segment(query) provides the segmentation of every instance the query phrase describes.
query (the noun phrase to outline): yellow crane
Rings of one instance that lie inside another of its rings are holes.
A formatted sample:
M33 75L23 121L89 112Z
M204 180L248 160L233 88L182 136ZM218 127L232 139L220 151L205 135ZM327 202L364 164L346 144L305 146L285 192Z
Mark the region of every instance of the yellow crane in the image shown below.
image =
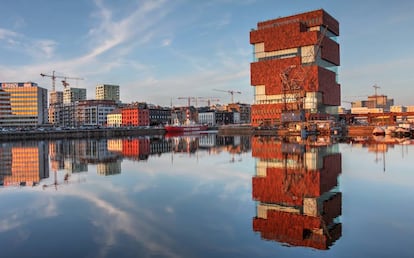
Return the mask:
M54 93L55 89L55 84L56 78L61 78L62 80L63 78L62 83L65 89L68 85L69 87L69 83L67 81L68 79L77 80L83 80L83 78L76 77L62 76L55 75L55 71L53 71L51 75L49 74L45 74L43 73L39 74L43 77L48 77L52 78L52 90Z

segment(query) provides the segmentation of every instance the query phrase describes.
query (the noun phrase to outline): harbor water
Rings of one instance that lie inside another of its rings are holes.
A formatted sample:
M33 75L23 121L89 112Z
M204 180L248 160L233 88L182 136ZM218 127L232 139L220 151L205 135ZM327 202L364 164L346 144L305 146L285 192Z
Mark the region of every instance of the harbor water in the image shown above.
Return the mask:
M221 136L211 133L180 136L144 136L104 139L68 139L44 141L2 142L0 146L0 244L3 257L227 257L414 257L413 241L414 237L414 172L413 167L414 145L412 140L389 143L359 140L340 141L327 137L316 137L306 140L298 138L281 139L270 136Z

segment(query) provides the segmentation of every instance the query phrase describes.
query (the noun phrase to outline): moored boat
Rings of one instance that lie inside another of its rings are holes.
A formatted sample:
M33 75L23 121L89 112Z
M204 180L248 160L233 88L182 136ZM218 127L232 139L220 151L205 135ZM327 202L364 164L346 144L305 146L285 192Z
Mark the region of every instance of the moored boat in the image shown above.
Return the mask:
M208 126L204 124L199 124L190 119L190 112L187 108L186 113L186 119L185 121L181 123L177 118L174 119L172 124L168 124L164 126L165 129L167 133L182 133L187 132L206 131L208 128Z
M188 123L190 124L185 123L183 124L179 124L165 125L164 129L165 127L166 132L177 132L175 133L185 132L204 131L208 129L208 126L194 123Z

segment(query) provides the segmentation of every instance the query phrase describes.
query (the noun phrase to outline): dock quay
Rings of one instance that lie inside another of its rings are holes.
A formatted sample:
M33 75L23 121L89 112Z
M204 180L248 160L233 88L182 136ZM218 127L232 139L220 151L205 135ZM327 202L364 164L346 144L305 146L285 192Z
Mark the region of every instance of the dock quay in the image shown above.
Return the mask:
M57 131L43 130L16 130L4 131L0 132L0 141L31 140L40 140L63 139L91 138L111 138L118 137L139 136L165 135L165 128L132 128L110 128L78 129L73 129L61 130Z
M350 137L361 136L368 136L372 135L373 131L374 130L376 126L370 125L350 125L349 127L348 125L346 131L346 135Z
M248 125L224 125L218 127L218 134L221 135L250 135L253 133L253 129L252 126Z
M160 136L165 135L166 132L164 128L158 127L152 127L144 128L132 127L108 128L104 128L82 129L78 128L74 129L56 130L52 130L24 129L18 130L0 131L0 141L43 140L59 139L104 138L126 137L133 136ZM275 128L271 127L267 128L256 128L245 124L243 125L227 125L209 128L209 130L217 131L218 135L228 136L237 135L279 136L283 137L292 136L297 136L304 137L312 135L321 135L326 136L333 135L347 137L372 136L374 129L378 126L372 125L349 125L341 129L341 133L329 132L325 130L306 130L308 131L293 130L290 128ZM413 130L408 137L413 137Z

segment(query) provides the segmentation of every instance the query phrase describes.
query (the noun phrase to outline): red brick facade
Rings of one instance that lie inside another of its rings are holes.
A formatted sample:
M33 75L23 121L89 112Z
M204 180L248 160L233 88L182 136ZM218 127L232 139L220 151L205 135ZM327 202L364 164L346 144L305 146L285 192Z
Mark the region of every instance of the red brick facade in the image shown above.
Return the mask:
M339 23L322 9L310 12L258 23L257 30L250 31L250 44L263 44L264 51L259 54L266 54L266 57L259 57L256 62L251 63L251 86L265 85L265 96L283 94L286 89L282 83L281 75L288 67L295 66L291 73L302 79L300 83L302 95L306 92L316 92L322 96L318 106L336 106L340 105L340 86L336 81L336 73L319 65L322 63L326 66L334 67L340 65L339 44L332 39L339 34ZM285 104L267 103L262 103L258 100L252 107L251 115L252 119L252 125L257 126L264 120L268 120L272 123L278 121L283 110L295 109L292 107L286 107ZM313 45L321 61L317 62L310 62L302 59L304 50L302 47L309 47ZM284 55L281 50L294 51ZM311 112L320 113L320 110L316 111ZM278 54L271 51L279 51Z
M122 126L148 126L149 124L149 111L150 110L141 108L135 107L128 107L122 109Z

